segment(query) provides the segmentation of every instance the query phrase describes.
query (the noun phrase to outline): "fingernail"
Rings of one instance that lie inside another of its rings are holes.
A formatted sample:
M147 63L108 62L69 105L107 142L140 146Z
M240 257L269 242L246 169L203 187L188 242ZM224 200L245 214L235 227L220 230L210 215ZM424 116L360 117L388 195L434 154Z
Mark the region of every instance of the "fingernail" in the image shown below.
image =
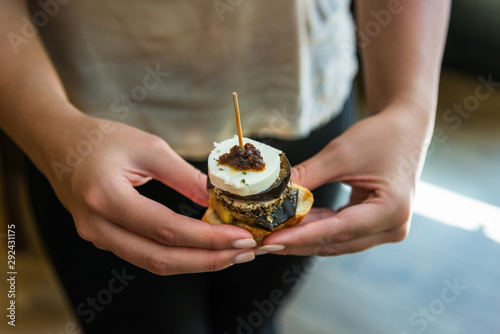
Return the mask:
M283 245L268 245L258 248L258 251L274 252L283 250L286 247Z
M255 258L255 255L253 251L249 251L244 253L239 254L233 259L232 264L236 264L243 263L251 261Z
M232 247L236 248L240 248L242 249L247 248L251 248L255 247L257 243L256 242L255 240L251 238L246 238L248 239L242 239L232 242Z

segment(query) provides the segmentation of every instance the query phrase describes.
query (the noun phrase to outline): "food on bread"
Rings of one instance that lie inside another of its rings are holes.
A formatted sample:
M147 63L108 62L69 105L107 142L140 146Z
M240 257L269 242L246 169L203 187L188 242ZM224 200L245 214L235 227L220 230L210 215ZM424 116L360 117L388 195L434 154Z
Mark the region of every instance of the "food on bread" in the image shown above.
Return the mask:
M251 232L257 243L261 243L269 234L282 228L294 226L300 222L310 210L313 202L312 193L307 189L295 184L290 181L291 167L284 153L268 145L246 138L242 138L245 144L243 148L238 145L238 138L236 137L214 144L215 147L211 153L208 160L209 180L209 206L202 219L207 222L214 224L232 224L246 229Z

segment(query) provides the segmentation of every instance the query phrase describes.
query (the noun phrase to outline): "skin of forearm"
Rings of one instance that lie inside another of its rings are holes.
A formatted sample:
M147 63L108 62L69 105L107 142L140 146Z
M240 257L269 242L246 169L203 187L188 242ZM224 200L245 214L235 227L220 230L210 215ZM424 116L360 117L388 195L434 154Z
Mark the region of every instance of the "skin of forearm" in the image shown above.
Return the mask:
M50 161L58 159L58 153L54 148L67 140L70 135L77 119L81 121L82 114L69 103L63 87L55 70L37 35L31 38L16 50L7 37L9 33L21 34L23 22L21 18L30 17L26 4L19 0L5 0L0 6L0 35L4 37L0 39L0 89L2 96L0 103L0 127L28 156L46 176L50 171Z
M361 52L365 86L368 104L371 112L376 113L384 109L389 105L396 102L401 102L415 105L422 110L421 116L426 118L428 122L432 122L434 112L437 102L437 95L441 63L449 19L450 0L356 0L356 13L359 31L375 35L362 48ZM385 14L383 25L376 18ZM378 23L379 33L375 34L376 28Z

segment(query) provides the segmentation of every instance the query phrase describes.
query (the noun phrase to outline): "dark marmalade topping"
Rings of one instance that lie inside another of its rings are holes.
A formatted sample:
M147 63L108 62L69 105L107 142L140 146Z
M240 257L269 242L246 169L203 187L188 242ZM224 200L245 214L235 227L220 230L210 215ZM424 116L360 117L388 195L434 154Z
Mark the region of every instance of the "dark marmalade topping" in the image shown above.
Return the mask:
M242 149L237 145L232 147L229 153L226 153L220 156L218 162L219 165L226 165L231 167L239 171L245 171L249 170L256 171L261 171L265 169L265 164L261 155L260 151L251 144L247 142Z

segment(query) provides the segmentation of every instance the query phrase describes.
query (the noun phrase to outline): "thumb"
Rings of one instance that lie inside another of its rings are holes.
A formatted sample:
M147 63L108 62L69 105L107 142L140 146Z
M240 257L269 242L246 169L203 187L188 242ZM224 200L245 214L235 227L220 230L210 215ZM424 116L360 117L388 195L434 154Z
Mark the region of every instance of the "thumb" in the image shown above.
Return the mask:
M292 182L300 185L312 190L324 184L337 181L341 172L341 166L339 163L335 163L335 153L331 150L327 147L309 159L293 167L291 177Z
M144 166L152 175L156 179L197 203L204 206L208 206L208 195L206 187L207 183L207 175L202 172L187 162L174 151L170 147L165 141L158 150L152 150L145 154L150 155L143 161L147 161Z

